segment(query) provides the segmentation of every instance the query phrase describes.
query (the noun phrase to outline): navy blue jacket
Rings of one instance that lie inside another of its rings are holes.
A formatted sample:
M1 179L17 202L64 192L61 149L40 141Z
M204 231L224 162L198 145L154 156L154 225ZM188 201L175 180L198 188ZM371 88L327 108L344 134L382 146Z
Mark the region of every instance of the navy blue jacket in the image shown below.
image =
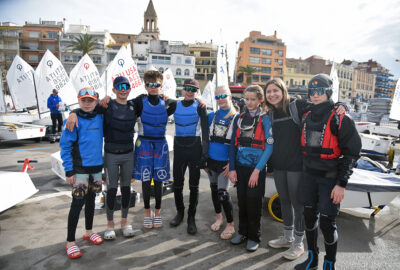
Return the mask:
M61 113L56 106L58 104L63 101L61 99L58 95L56 96L55 96L52 94L51 94L48 99L47 102L47 106L50 110L50 113L53 114L61 114Z

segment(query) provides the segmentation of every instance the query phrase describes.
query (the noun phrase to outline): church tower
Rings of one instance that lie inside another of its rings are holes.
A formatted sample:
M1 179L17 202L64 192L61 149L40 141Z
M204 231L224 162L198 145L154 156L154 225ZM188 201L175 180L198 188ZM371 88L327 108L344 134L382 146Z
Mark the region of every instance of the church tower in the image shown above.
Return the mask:
M151 39L155 40L159 40L159 36L160 32L158 28L158 20L157 16L152 0L150 0L146 10L144 14L144 27L142 28L142 32L140 33L140 37L142 38L151 40Z

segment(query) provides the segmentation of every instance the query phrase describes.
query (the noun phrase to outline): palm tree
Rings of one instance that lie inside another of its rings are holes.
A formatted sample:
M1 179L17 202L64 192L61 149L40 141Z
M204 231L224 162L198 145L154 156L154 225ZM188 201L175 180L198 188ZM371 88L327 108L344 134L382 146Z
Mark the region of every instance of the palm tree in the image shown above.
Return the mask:
M248 65L246 66L240 66L238 70L240 72L246 74L246 85L251 85L252 83L252 74L258 71L257 70L255 67L253 67Z
M81 51L83 56L91 51L99 48L96 43L97 43L93 36L86 33L87 34L77 36L75 37L74 38L73 42L67 47L72 48L72 51Z

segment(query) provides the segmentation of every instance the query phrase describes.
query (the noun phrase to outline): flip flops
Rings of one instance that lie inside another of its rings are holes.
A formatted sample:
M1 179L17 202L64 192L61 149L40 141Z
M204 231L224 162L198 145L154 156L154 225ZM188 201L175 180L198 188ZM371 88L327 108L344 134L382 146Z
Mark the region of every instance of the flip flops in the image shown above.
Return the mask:
M71 259L75 259L78 258L82 256L82 253L77 245L73 245L68 248L69 247L65 246L65 249L69 258ZM75 253L77 253L76 255L72 255Z
M155 228L159 228L163 226L161 225L163 225L161 216L157 217L154 217L153 222L154 229Z
M84 235L83 234L83 239L90 242L91 243L95 245L99 245L103 243L103 241L104 241L102 237L96 233L92 233L90 236ZM102 241L98 241L99 238Z
M228 240L232 238L235 232L234 228L232 231L226 231L227 228L225 228L225 230L220 234L220 238L224 240Z

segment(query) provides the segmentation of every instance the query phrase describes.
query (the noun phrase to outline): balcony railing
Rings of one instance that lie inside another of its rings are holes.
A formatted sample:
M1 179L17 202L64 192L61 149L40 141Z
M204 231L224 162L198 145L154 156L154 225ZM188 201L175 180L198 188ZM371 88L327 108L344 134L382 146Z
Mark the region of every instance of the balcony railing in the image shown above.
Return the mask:
M0 32L0 37L13 37L17 38L19 37L19 33L11 32Z

